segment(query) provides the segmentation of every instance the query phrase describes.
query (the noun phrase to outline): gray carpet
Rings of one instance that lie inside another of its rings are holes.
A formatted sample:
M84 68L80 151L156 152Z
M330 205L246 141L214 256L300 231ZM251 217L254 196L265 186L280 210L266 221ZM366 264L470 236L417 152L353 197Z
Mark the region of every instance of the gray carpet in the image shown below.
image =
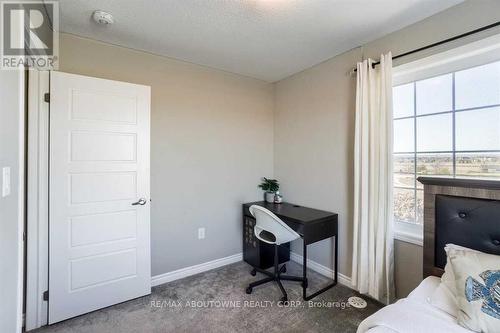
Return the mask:
M273 282L255 288L250 296L245 293L246 284L264 277L259 272L255 278L249 274L250 266L243 262L234 264L192 276L153 288L151 295L123 303L33 331L39 333L72 332L76 333L135 332L292 332L355 332L358 325L362 320L379 309L382 305L367 299L369 305L364 309L357 309L346 305L349 297L357 294L349 288L339 285L312 300L315 304L302 301L300 283L288 281L283 283L291 301L289 307L280 307L277 303L281 296L278 288ZM326 278L310 270L309 275L309 286L312 291L327 283ZM301 266L293 262L289 262L287 275L301 275Z

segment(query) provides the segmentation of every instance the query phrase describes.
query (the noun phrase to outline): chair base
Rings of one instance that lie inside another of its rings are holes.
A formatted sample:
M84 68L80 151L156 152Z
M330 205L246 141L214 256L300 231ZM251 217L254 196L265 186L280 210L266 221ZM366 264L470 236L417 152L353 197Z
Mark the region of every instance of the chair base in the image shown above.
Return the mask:
M266 278L250 283L246 289L246 294L251 294L254 287L273 281L275 281L279 288L282 294L280 301L282 303L288 302L288 296L281 282L281 280L297 281L302 282L302 286L306 283L303 277L283 275L283 273L286 273L286 263L279 267L277 257L278 248L275 244L275 259L274 272L271 272L257 268L253 268L250 273L253 276L255 276L257 271L267 276Z

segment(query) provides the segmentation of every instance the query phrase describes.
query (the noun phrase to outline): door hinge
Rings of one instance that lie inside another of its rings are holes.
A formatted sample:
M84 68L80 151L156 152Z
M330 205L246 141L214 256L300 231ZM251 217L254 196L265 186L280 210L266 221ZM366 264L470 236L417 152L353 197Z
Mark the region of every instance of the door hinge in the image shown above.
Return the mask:
M45 93L44 96L44 101L48 103L50 103L50 93Z
M48 301L49 299L49 291L47 290L48 291L44 291L43 294L43 301Z

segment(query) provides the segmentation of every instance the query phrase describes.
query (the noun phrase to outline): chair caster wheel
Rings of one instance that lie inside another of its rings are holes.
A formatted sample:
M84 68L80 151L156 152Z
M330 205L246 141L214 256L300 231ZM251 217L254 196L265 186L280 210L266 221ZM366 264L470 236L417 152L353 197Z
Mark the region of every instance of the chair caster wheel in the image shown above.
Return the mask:
M252 276L256 276L257 271L255 270L257 269L252 269L250 272L250 273Z
M288 298L286 297L282 297L278 303L280 303L278 304L284 306L288 305Z
M252 292L252 288L251 287L247 287L246 290L246 294L251 294Z

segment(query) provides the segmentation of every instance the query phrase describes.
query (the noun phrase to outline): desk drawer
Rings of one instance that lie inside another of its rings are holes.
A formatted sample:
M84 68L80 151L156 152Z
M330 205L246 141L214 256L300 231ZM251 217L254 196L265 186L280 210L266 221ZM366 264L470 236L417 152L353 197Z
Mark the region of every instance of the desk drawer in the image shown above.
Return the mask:
M332 237L337 235L337 231L338 225L337 218L334 219L318 222L311 225L304 229L305 233L304 231L303 237L306 244L311 244L318 241Z

